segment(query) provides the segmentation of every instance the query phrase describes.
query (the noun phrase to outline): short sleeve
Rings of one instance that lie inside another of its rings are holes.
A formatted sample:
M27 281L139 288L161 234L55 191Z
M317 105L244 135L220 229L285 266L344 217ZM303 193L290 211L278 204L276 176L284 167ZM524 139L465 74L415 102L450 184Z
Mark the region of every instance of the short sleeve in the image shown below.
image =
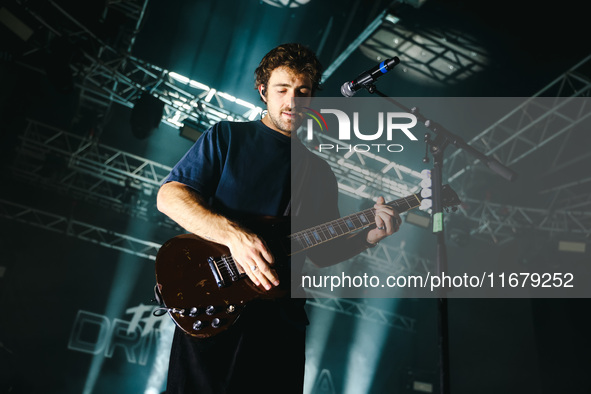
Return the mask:
M223 169L227 145L223 137L223 133L220 126L216 125L202 134L202 135L173 168L170 173L165 179L163 183L174 181L184 184L196 190L204 198L209 199L214 195L220 180Z

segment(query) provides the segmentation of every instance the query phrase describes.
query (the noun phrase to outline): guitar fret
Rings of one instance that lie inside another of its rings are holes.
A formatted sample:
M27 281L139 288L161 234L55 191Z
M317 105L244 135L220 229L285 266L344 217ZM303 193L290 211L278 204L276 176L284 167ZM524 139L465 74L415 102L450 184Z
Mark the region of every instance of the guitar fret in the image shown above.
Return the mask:
M409 208L409 209L413 207L411 205L407 198L404 199L404 200L407 204Z
M331 239L330 235L327 231L325 227L321 225L315 227L321 236L321 237L322 243Z
M313 230L312 234L313 234L317 242L322 242L322 240L319 234L317 229L316 229L314 230Z
M346 234L348 231L347 224L346 226L345 220L346 219L342 218L338 220L338 223L342 233L342 235Z
M359 219L360 219L361 223L365 224L369 224L369 220L368 219L363 212L362 213L358 215Z
M335 236L336 237L338 235L334 227L334 225L330 224L327 226L327 230L328 229L331 236Z
M350 218L346 218L348 219L345 219L345 223L350 230L355 229L355 225Z
M303 235L307 245L310 246L312 246L313 245L307 233L304 233Z

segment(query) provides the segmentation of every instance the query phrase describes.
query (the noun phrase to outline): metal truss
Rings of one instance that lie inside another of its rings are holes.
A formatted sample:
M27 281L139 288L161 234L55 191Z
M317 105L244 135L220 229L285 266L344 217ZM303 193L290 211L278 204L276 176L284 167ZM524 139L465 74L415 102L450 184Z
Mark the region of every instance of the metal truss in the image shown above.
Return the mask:
M564 137L578 125L591 116L591 109L586 101L575 97L589 97L591 90L591 76L583 74L591 67L591 56L588 56L568 71L485 130L470 140L468 144L487 155L492 155L498 160L508 166L515 164L557 138L562 137L563 146L558 149L553 164L558 165L557 161L567 141ZM449 181L452 182L470 170L478 161L458 151L454 151L446 160L445 165L449 172ZM555 99L544 99L544 97L555 97ZM558 97L569 97L564 99Z
M416 320L374 307L365 303L356 301L349 299L335 298L317 291L305 290L308 296L307 304L311 306L341 313L346 315L358 317L362 318L366 320L373 321L406 331L414 332L416 328Z
M587 192L582 194L571 193L567 188L566 192L562 194L568 194L560 199L555 198L556 203L553 203L553 206L559 206L566 210L574 210L583 209L587 207L591 206L591 193ZM584 180L585 183L591 180L588 178ZM558 197L559 190L557 190L555 196Z
M356 199L372 199L378 195L382 195L388 200L407 196L417 191L421 178L420 172L415 171L371 152L356 151L349 144L315 131L313 140L307 142L309 149L328 163L336 177L340 192ZM322 151L318 148L321 144L325 145L330 144L335 148Z
M68 167L82 173L87 173L105 181L123 186L127 186L129 182L141 185L143 192L148 195L152 195L153 191L158 188L170 171L171 167L98 143L91 139L83 138L56 128L35 121L29 120L23 136L22 149L32 156L44 156L51 152L68 158Z
M522 161L539 151L545 159L536 161L539 173L546 177L558 175L570 166L588 161L591 155L576 146L582 133L586 133L591 116L591 106L587 98L591 91L591 79L587 73L591 64L591 56L588 56L557 79L468 142L474 148L510 166ZM464 198L465 205L460 209L477 226L470 231L474 237L501 244L516 237L525 230L534 230L546 232L551 236L564 235L582 239L591 236L591 213L582 211L591 204L590 194L591 178L573 179L566 178L562 184L533 192L548 196L549 204L538 209L504 205ZM462 176L473 170L478 161L456 150L448 158L445 165L450 175L449 180L462 195L470 179ZM580 152L567 156L565 152Z
M121 59L114 58L109 62L101 62L91 56L87 56L89 65L72 65L84 85L84 93L88 100L99 102L114 102L132 108L143 93L152 95L164 103L163 113L163 120L168 124L179 129L186 121L204 130L222 120L230 120L243 121L254 118L260 114L261 109L251 104L197 82L184 79L178 75L130 56L126 58L125 64Z
M511 206L466 198L460 207L460 211L472 222L477 225L470 230L471 237L487 241L491 241L496 244L503 244L514 239L524 233L534 230L547 232L552 236L560 236L577 237L581 239L588 239L591 235L591 211L563 210L550 210ZM590 199L587 195L587 204Z
M364 30L327 68L324 72L321 79L322 83L327 80L349 56L370 36L385 22L393 24L398 23L399 19L388 13L385 10L376 17Z
M130 54L142 24L149 0L107 0L105 10L103 14L103 19L107 18L109 12L114 11L126 16L130 20L134 22L134 26L128 38L128 42L126 52Z
M163 180L172 169L168 166L97 143L95 140L81 137L29 119L21 137L22 143L12 170L19 178L26 180L35 185L39 185L69 194L87 201L146 220L154 220L151 212L155 211L155 198L156 192ZM170 228L179 228L171 220L163 217L158 223Z
M112 51L108 51L103 43L98 44L100 47L97 53L100 61L109 61L116 57L122 57L117 63L119 67L123 67L127 61L124 56L131 56L133 47L142 24L149 0L107 0L103 14L102 19L106 20L110 13L114 12L124 16L131 22L133 26L122 38L121 42L113 48L119 56L112 54ZM79 108L75 119L78 120L83 117L92 114L98 118L95 125L99 135L102 130L102 127L111 109L112 100L98 99L94 93L95 85L86 80L83 80L78 83L79 93ZM74 64L72 67L78 75L79 71ZM88 31L82 27L87 35Z
M156 243L143 240L123 234L111 231L106 229L68 218L0 199L0 217L21 222L50 231L70 236L108 248L150 260L155 260L157 252L161 245Z
M447 84L453 84L468 78L484 69L488 61L487 53L477 42L461 32L436 28L423 29L418 31L414 29L408 29L401 24L385 23L370 37L361 45L360 49L367 57L379 61L396 56L400 57L402 71L411 77L429 81L440 85Z
M92 108L103 107L102 112L108 112L112 102L132 108L137 100L144 94L152 95L164 103L164 121L174 127L180 127L187 121L203 130L222 120L241 120L253 119L261 113L262 109L233 96L141 60L129 54L137 30L123 47L114 47L103 41L53 1L49 0L48 5L54 8L51 14L55 17L49 20L28 6L25 10L43 25L52 37L68 38L79 54L76 61L70 65L80 91L81 107ZM136 28L139 28L147 2L131 1L110 2L107 7L124 9L127 15L138 18ZM34 55L41 50L46 43L40 42L28 55L30 62L35 63ZM80 43L91 44L92 49L88 49L88 45L81 46ZM56 13L61 19L55 18ZM24 60L28 65L26 56Z

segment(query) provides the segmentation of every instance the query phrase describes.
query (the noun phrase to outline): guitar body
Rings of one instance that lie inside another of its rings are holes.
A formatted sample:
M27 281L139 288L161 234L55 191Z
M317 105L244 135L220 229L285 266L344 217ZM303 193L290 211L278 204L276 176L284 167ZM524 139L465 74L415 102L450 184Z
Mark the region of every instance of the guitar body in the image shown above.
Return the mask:
M280 286L272 287L269 291L255 285L245 274L241 274L231 258L229 249L222 245L204 239L192 234L182 234L171 239L164 243L158 252L155 265L157 286L162 301L176 325L186 333L198 338L206 338L224 331L233 325L247 304L255 299L275 299L289 296L289 269L282 245L278 242L273 242L273 238L264 238L275 257L276 262L275 266L281 282ZM266 218L263 226L272 232L283 233L290 224L281 218L275 220Z

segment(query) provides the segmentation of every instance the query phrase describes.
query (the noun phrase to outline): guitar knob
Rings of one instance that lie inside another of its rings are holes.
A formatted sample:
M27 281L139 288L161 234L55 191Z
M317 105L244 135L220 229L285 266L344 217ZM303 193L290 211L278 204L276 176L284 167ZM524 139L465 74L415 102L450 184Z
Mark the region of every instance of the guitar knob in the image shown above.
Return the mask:
M211 305L209 306L207 306L206 311L207 315L213 315L215 312L215 307Z
M203 328L203 322L200 320L198 320L194 322L193 327L194 330L201 330L199 329Z
M213 328L217 328L219 327L221 322L219 318L214 318L212 321L211 325Z
M235 306L233 305L228 305L227 309L227 313L230 314L234 313L236 310Z
M198 308L196 307L192 307L189 312L189 316L192 317L193 317L197 316L198 312Z

